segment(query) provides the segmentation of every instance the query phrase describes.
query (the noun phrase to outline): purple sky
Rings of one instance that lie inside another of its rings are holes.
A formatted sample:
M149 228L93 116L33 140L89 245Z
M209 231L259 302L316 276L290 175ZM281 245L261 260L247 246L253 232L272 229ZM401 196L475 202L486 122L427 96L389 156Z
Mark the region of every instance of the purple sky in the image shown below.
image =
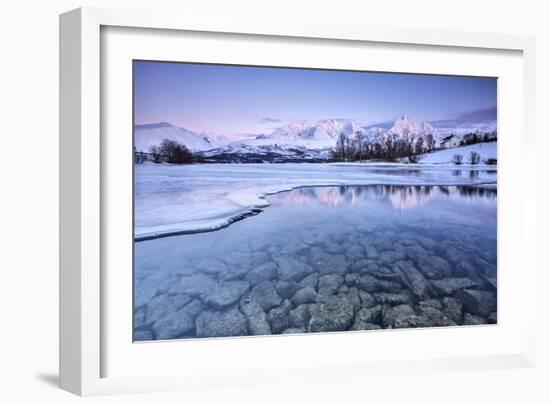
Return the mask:
M320 120L341 118L357 120L365 125L393 120L404 113L421 120L431 121L474 116L480 111L495 107L497 102L497 80L493 78L467 77L299 69L231 66L200 64L134 61L134 96L135 124L155 123L163 121L195 131L237 136L244 134L268 133L276 128L292 122L306 120L314 123Z

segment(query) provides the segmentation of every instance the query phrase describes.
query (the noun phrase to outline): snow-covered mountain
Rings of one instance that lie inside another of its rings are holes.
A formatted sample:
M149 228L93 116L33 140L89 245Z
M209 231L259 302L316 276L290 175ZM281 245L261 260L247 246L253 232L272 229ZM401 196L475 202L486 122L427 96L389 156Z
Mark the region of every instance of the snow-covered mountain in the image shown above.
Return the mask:
M392 127L387 131L379 136L377 140L383 140L390 136L391 136L397 139L412 140L416 140L420 138L426 139L430 134L436 142L436 144L439 144L442 138L439 132L428 122L418 121L411 116L403 115L395 121Z
M313 124L306 122L298 122L276 129L271 134L256 136L258 137L245 143L248 145L285 145L303 147L314 150L320 150L334 147L341 132L350 137L357 132L366 133L365 129L355 122L347 120L330 119Z
M266 144L256 143L251 146L250 141L245 143L239 143L235 142L225 146L215 149L206 151L202 153L203 157L207 160L229 162L287 162L318 162L325 161L330 158L331 148L319 149L312 149L299 145L290 145Z
M410 116L404 115L394 121L368 126L364 126L353 120L341 119L332 119L320 121L316 123L296 122L276 129L268 134L262 134L245 140L231 141L226 137L194 132L165 122L135 126L135 150L149 152L151 145L158 145L164 139L170 139L185 145L194 152L202 152L205 159L223 161L316 161L330 158L330 152L335 146L341 133L353 141L359 132L366 143L384 143L390 136L394 140L402 139L415 142L419 139L423 139L426 145L427 138L431 135L437 148L447 133L427 122L419 121Z
M340 135L343 134L351 140L355 139L358 133L362 135L364 141L370 143L384 141L385 137L391 135L401 138L407 137L416 138L432 135L437 142L440 138L436 130L427 122L419 122L410 117L405 116L396 120L393 124L387 124L364 126L355 121L342 119L334 119L324 120L314 124L306 122L297 122L275 129L272 133L259 135L255 138L243 141L232 142L221 147L206 151L203 155L208 159L230 161L296 160L310 161L315 160L321 160L330 158L330 152L335 146Z
M167 139L179 142L193 151L203 151L221 147L230 141L223 136L215 136L202 133L198 133L182 128L174 126L166 122L159 122L161 123L138 125L134 126L134 142L136 151L149 152L151 146L160 144L163 139Z

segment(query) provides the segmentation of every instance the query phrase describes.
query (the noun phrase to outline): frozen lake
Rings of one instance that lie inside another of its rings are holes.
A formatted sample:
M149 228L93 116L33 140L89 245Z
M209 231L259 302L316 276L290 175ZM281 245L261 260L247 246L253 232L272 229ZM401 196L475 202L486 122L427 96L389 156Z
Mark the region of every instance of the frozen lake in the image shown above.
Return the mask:
M305 186L392 184L397 185L461 185L482 184L496 185L496 168L487 165L463 166L428 164L415 165L380 163L375 164L361 163L301 164L208 164L176 165L147 163L135 166L135 238L139 240L177 233L187 233L221 228L244 216L252 214L268 206L266 195Z
M154 233L153 228L169 230L185 228L186 206L199 223L222 220L258 202L266 208L259 214L234 223L221 230L159 238L135 243L135 340L256 335L290 333L465 325L496 323L497 206L496 171L485 168L425 167L417 169L399 165L367 166L285 164L276 166L226 166L196 165L187 167L151 166L136 167L136 235ZM141 217L141 211L154 208L156 201L164 215L154 223L152 215ZM257 194L277 193L258 200ZM183 194L192 196L182 207Z

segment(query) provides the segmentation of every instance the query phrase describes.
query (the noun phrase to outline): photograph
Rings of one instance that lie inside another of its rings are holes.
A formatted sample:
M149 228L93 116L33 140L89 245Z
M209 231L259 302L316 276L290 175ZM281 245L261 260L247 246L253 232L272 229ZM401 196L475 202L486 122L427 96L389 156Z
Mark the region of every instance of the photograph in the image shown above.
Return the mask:
M498 145L497 104L498 78L492 77L271 66L257 66L133 59L132 63L133 143L133 217L133 342L168 340L339 332L390 331L394 329L497 325L497 189Z

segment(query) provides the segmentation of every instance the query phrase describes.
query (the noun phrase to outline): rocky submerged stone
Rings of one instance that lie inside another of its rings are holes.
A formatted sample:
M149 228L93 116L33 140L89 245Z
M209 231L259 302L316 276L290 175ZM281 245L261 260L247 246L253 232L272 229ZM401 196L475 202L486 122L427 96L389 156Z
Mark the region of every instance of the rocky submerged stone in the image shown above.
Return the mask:
M151 300L158 294L158 283L151 281L144 281L136 286L136 290L134 294L134 304L136 308L146 305Z
M283 331L283 334L296 334L305 333L305 329L301 328L288 328Z
M311 286L307 286L301 289L296 292L292 298L292 303L296 306L309 303L312 303L316 301L318 295L315 289Z
M301 288L300 285L294 282L279 281L275 281L273 284L276 291L278 295L285 299L289 299Z
M170 294L186 294L194 296L199 296L199 295L208 293L211 290L216 287L216 283L211 277L204 274L194 274L196 275L186 276L182 277L178 283L173 286L170 290Z
M359 294L359 290L355 287L349 287L347 291L344 293L340 293L336 294L342 298L347 298L348 302L353 305L355 311L359 310L362 306L361 298L360 298Z
M257 302L251 301L253 302L241 302L241 310L247 318L248 328L248 333L252 335L265 335L272 334L270 325L268 321L265 312Z
M195 329L195 317L199 315L203 308L203 304L199 300L194 300L178 311L165 316L154 323L152 327L157 339L173 339L192 335Z
M309 308L310 308L310 304L303 304L305 305L300 305L294 309L289 312L288 317L288 322L290 327L299 328L303 328L309 330L308 326L311 316Z
M362 307L369 308L373 307L373 306L377 305L377 301L374 296L370 293L366 291L362 290L358 290L358 293Z
M487 317L492 312L496 310L496 296L493 292L478 290L460 290L454 295L462 304L465 310L474 315L477 315L483 317Z
M359 275L356 273L350 273L345 275L345 283L348 287L352 287L356 286Z
M337 294L347 294L349 290L349 287L345 284L344 284L340 286L337 291Z
M343 253L345 253L345 250L338 254L328 253L317 247L313 247L315 248L311 248L309 261L312 267L318 272L322 274L345 274L348 270L348 263Z
M258 267L254 268L248 272L245 276L245 280L248 281L251 285L255 285L265 281L269 281L275 279L277 275L277 265L272 262L267 262L262 264Z
M270 323L272 332L277 334L281 332L289 327L289 313L293 306L289 300L284 300L280 305L270 310L267 315L267 319Z
M251 289L249 293L244 296L243 299L248 302L254 301L259 304L261 308L265 311L267 311L272 308L281 304L282 300L275 288L272 282L266 281L257 285Z
M202 298L204 302L216 308L221 309L236 303L249 288L249 283L245 281L228 281L219 283L212 289L207 292L202 294Z
M312 274L308 275L305 277L299 282L300 286L304 287L308 286L314 288L312 289L316 289L317 287L318 280L319 276L316 272Z
M483 318L476 315L471 314L467 312L464 315L464 320L463 324L466 325L478 325L487 324L487 321Z
M471 279L475 279L478 278L480 273L478 271L472 264L466 261L460 261L455 265L454 272L454 276L458 277L462 277Z
M352 265L356 262L360 261L360 260L365 258L367 254L366 253L364 249L360 246L356 244L349 245L346 249L345 254L346 252L347 261Z
M424 298L427 294L430 288L430 285L422 273L414 267L413 262L408 260L406 261L402 261L396 262L395 266L399 271L401 279L417 297Z
M288 257L281 257L277 259L278 268L277 269L278 278L283 281L298 281L315 271L311 266L294 258Z
M195 264L195 269L197 272L210 274L211 275L216 275L226 269L227 265L225 263L218 259L210 257L205 257Z
M372 325L374 325L380 321L382 310L382 305L378 305L372 308L362 308L355 314L355 318L352 326L350 330L367 330L372 329Z
M491 286L494 290L497 290L497 278L495 277L483 276L483 278L487 284Z
M407 246L405 249L405 255L416 263L418 264L422 258L428 258L429 256L425 249L418 245L419 244L415 244L411 246Z
M145 325L146 325L146 313L144 309L135 309L134 312L134 319L133 317L134 324L134 328L137 329Z
M146 323L152 324L165 316L178 310L191 301L191 297L185 294L178 294L174 296L166 295L159 295L155 297L147 304L146 313Z
M353 306L347 299L336 296L321 296L319 302L310 306L309 311L311 317L309 321L309 328L311 332L321 332L340 331L347 330L352 324L354 316L354 311Z
M248 272L252 267L252 263L250 257L250 253L246 251L233 251L224 254L222 258L225 263L233 269L238 268Z
M401 293L378 293L374 294L374 298L377 303L384 304L395 305L408 304L412 304L414 301L414 295L409 291L405 291Z
M451 295L460 290L472 287L476 285L476 283L468 278L445 278L440 280L432 280L431 284L434 291L437 295Z
M410 305L406 304L402 304L388 309L383 313L383 319L382 319L384 327L400 328L407 327L417 327L417 316L415 311Z
M378 260L378 262L383 265L390 266L391 264L403 259L404 259L405 255L404 252L402 252L395 250L391 250L380 253Z
M458 324L462 323L462 319L463 315L462 305L457 299L450 297L443 297L443 306L442 310L443 314L451 320Z
M425 277L429 279L441 279L445 277L450 277L452 274L452 268L450 264L444 259L438 256L421 256L418 261L418 267Z
M357 287L362 290L368 292L373 293L378 291L379 290L378 283L378 279L373 276L369 274L364 274L366 275L361 275L357 281Z
M372 246L366 246L365 250L366 250L367 257L370 259L375 259L375 260L379 258L379 254L377 250Z
M226 311L221 312L215 311L205 311L198 316L196 320L196 333L198 337L212 337L235 336L248 335L248 321L244 315L236 307Z
M336 274L327 274L329 275L324 275L319 278L318 285L319 294L324 295L329 295L334 294L338 291L339 287L344 284L344 277L340 275Z
M153 332L146 330L142 330L140 331L135 331L134 334L134 341L145 341L154 340L154 337Z
M420 318L419 323L424 323L424 326L428 326L432 327L437 326L454 326L458 324L450 318L442 311L441 312L442 305L439 301L435 300L428 300L420 303L418 309Z

